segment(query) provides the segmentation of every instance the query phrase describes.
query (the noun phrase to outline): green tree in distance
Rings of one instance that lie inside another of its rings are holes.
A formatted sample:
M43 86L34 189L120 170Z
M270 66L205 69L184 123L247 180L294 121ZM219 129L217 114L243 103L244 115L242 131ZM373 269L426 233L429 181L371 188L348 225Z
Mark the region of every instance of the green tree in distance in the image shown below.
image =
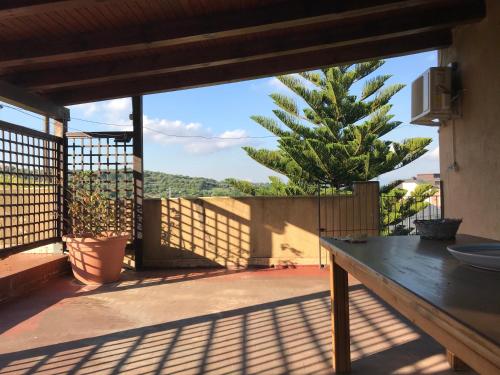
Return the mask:
M381 214L380 233L383 235L407 235L414 229L409 222L406 226L405 220L413 217L424 210L432 204L428 201L439 190L430 184L423 184L417 185L415 189L409 195L407 190L397 186L403 182L401 180L397 180L382 187L380 191L380 210Z
M277 77L295 96L274 93L270 96L277 107L273 111L275 118L252 116L253 120L278 137L278 148L273 150L244 147L248 155L261 164L287 177L288 181L284 182L277 178L271 178L269 185L260 190L243 181L229 180L232 185L245 193L253 195L307 195L316 193L318 183L337 189L350 190L354 181L366 181L409 164L427 152L426 146L431 142L431 138L411 138L398 142L381 138L402 124L392 119L390 99L403 88L403 84L386 84L391 75L371 75L385 63L379 60L358 64L327 68L315 71ZM359 82L362 87L359 95L354 94L353 85ZM300 99L306 105L301 109L296 99Z

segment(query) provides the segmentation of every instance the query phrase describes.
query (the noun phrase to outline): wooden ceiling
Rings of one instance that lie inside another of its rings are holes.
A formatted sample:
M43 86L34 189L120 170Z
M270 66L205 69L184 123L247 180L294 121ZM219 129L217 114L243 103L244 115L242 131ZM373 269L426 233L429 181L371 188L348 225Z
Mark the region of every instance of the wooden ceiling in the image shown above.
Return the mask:
M331 65L405 54L449 46L452 41L452 28L458 25L479 20L485 16L484 0L150 0L1 0L0 8L0 80L63 105L209 85L311 69Z

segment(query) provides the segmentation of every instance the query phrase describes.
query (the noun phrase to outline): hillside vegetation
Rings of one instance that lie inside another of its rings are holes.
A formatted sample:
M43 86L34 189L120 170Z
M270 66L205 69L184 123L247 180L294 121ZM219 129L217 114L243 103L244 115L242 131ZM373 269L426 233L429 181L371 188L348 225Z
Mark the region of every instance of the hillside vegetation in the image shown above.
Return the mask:
M169 188L171 197L198 197L221 196L244 196L246 195L230 185L227 181L218 181L214 179L210 179L201 177L194 177L150 171L144 171L144 193L146 198L165 198L169 196Z

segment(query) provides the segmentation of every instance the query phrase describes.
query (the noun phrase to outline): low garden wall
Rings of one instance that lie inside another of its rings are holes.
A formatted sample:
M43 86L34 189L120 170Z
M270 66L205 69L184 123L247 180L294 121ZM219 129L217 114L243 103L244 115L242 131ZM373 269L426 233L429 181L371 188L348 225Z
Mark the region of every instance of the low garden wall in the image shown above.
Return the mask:
M143 207L144 211L143 241L144 251L144 267L200 267L213 266L236 267L255 265L265 266L294 265L316 265L320 262L318 231L320 227L329 235L344 235L356 233L378 234L379 213L378 200L378 183L356 183L353 195L344 195L323 197L319 203L317 197L244 197L240 198L218 197L187 199L182 198L168 199L145 199ZM323 264L328 255L324 249L321 253Z

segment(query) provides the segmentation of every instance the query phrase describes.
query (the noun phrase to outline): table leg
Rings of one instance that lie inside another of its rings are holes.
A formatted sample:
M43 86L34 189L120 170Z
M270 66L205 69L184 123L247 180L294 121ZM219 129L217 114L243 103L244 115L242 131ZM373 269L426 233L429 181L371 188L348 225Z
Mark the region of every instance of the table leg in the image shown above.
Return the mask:
M447 350L446 349L447 359L450 366L453 371L463 371L470 370L470 367L453 353L451 351Z
M336 373L346 373L351 371L350 342L349 319L348 281L348 275L346 271L335 263L334 255L330 252L330 283L331 305L332 342L333 344L333 367Z

